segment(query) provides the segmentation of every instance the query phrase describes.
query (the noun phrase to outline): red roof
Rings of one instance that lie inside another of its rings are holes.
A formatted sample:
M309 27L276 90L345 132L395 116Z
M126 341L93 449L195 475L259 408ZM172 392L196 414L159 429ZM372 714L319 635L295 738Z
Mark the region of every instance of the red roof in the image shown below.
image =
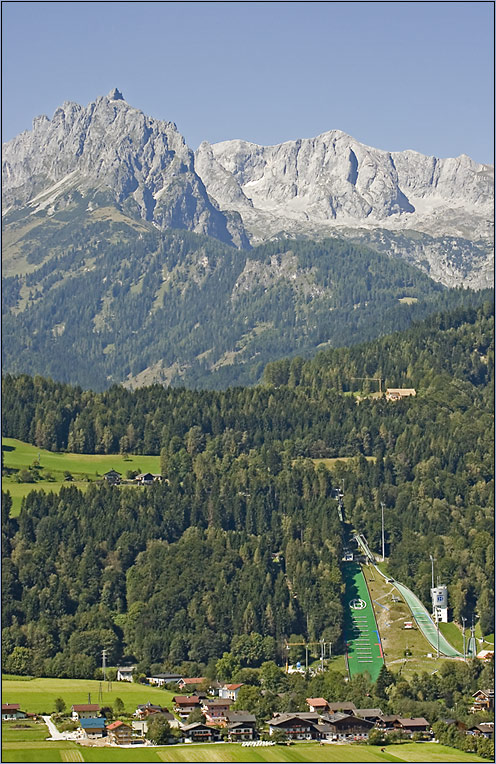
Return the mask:
M206 681L206 677L198 677L196 678L184 678L181 680L183 684L200 684Z
M312 706L315 707L327 706L329 704L328 703L324 698L320 697L318 698L306 698L306 700L307 704Z
M238 689L243 686L243 683L238 683L236 684L232 684L226 685L226 689L235 691L234 690Z
M129 725L128 725L123 722L119 720L118 720L107 726L107 730L114 730L120 727L124 726L129 728Z
M72 706L72 710L77 712L88 711L99 711L100 708L98 704L76 704Z
M20 704L2 704L2 712L5 711L11 711L20 710Z

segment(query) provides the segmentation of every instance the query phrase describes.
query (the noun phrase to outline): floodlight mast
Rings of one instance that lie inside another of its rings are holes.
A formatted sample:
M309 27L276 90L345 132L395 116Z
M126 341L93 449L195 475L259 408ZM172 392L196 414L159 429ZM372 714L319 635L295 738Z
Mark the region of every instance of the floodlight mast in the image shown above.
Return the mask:
M462 616L461 618L463 626L463 660L466 661L466 641L465 630L466 618Z
M385 541L384 520L384 504L385 503L381 502L381 507L382 529L382 562L386 561L385 560Z

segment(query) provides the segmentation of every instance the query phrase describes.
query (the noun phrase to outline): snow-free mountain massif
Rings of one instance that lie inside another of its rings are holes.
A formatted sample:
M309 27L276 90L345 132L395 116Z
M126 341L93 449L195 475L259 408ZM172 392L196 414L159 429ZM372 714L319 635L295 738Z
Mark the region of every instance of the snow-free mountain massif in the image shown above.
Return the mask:
M152 381L204 383L207 375L221 375L214 384L254 381L259 377L262 363L285 354L308 352L320 345L356 342L389 331L433 310L444 286L482 289L493 284L493 168L467 158L437 159L409 151L392 153L368 147L337 130L267 148L236 139L212 145L203 142L194 154L173 123L155 120L128 104L117 88L85 107L67 102L52 115L36 117L32 128L3 146L4 369L35 372L99 387L124 379L133 385ZM233 366L255 363L248 378L233 373ZM89 365L96 376L80 371Z

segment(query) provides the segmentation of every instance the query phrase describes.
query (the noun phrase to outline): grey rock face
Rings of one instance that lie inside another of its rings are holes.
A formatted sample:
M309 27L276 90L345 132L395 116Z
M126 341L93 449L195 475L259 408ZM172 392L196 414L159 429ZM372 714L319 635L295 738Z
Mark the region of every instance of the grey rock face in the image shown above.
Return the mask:
M422 232L432 239L448 236L478 242L486 254L484 281L479 286L487 286L487 273L492 267L494 200L493 189L494 167L476 163L466 156L446 159L425 156L414 151L386 152L363 145L341 131L334 130L312 139L297 140L266 147L238 140L227 141L211 145L204 141L195 154L196 167L207 189L216 198L222 210L233 209L239 212L254 244L283 234L317 236L339 233L346 236L354 229L387 230L399 233L408 230ZM467 278L466 263L463 272L447 268L434 269L439 279L448 284L477 284L477 274ZM439 241L430 252L428 244L419 253L417 264L421 267L424 260L438 260Z
M5 205L16 207L29 204L34 210L55 208L64 204L67 194L76 189L84 196L90 196L97 190L110 194L117 204L130 203L139 211L139 215L162 229L170 227L184 228L213 236L223 241L243 246L248 244L239 215L235 213L224 215L210 198L194 168L194 156L173 123L154 120L127 104L119 90L114 89L105 97L98 98L85 108L75 103L67 102L55 112L51 120L44 116L35 118L32 131L23 133L3 146L3 188Z

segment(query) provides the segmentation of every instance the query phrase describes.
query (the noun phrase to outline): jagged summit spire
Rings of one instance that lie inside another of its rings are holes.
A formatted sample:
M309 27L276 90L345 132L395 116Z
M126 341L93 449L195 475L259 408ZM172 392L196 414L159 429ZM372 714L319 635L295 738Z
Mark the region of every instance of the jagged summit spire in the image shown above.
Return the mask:
M111 100L124 100L124 98L121 92L116 88L113 88L109 93L107 97Z

